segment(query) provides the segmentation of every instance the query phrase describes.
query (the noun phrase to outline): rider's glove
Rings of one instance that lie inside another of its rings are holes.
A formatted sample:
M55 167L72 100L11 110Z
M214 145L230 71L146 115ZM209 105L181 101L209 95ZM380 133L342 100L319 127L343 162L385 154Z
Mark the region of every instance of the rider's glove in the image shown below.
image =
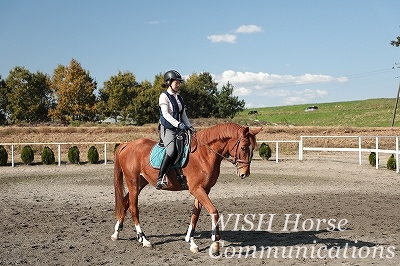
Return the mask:
M187 131L189 129L185 124L181 122L181 123L178 124L178 128L184 131Z

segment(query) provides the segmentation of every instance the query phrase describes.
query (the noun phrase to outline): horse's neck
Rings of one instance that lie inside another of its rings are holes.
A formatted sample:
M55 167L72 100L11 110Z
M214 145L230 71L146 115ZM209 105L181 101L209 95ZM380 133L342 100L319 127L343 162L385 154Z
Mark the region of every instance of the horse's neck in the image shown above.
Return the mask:
M207 156L209 159L214 158L214 160L220 164L223 159L226 152L228 143L229 143L229 139L227 140L223 140L219 138L214 138L216 139L206 140L199 140L199 143L197 143L199 151L200 150L201 150L201 154L203 154L203 156Z

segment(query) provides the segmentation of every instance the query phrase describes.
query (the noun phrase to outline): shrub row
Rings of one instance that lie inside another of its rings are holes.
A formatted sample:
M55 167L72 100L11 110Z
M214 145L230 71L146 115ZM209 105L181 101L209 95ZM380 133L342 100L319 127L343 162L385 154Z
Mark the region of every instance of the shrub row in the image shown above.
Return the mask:
M55 163L55 156L53 150L47 146L45 146L41 154L41 159L43 164L49 165ZM23 147L21 154L21 159L23 163L29 165L34 161L34 152L32 148L28 145ZM68 149L68 159L70 163L76 164L80 164L80 152L77 146L74 146ZM91 146L88 151L87 159L90 163L95 164L99 162L99 154L95 146ZM5 148L0 144L0 166L6 166L8 159L8 154Z
M388 158L387 163L387 169L392 170L396 170L396 160L394 156L394 154L393 154ZM371 152L369 155L369 161L370 165L374 166L375 168L376 164L376 154L375 152ZM379 159L378 160L379 162Z

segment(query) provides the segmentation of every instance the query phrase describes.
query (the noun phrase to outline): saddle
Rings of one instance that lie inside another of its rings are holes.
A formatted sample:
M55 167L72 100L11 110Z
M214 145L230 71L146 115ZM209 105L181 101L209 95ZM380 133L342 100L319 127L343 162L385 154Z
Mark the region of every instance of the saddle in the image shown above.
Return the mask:
M181 131L178 135L177 133L175 144L172 143L168 145L176 145L177 151L177 155L175 160L171 166L173 168L179 169L185 167L189 156L190 146L190 139L191 137L189 133ZM154 145L150 153L150 164L153 168L158 169L160 168L161 164L166 152L165 144L161 140L156 144Z

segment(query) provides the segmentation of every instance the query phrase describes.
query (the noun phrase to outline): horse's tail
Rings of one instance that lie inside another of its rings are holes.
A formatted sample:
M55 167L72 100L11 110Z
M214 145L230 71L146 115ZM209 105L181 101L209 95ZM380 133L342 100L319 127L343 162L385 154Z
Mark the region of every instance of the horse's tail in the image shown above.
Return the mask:
M114 157L114 178L115 200L115 216L117 220L124 216L125 211L124 204L124 198L125 190L124 192L123 174L122 167L121 169L119 158L120 151L120 147L118 147L115 152Z

